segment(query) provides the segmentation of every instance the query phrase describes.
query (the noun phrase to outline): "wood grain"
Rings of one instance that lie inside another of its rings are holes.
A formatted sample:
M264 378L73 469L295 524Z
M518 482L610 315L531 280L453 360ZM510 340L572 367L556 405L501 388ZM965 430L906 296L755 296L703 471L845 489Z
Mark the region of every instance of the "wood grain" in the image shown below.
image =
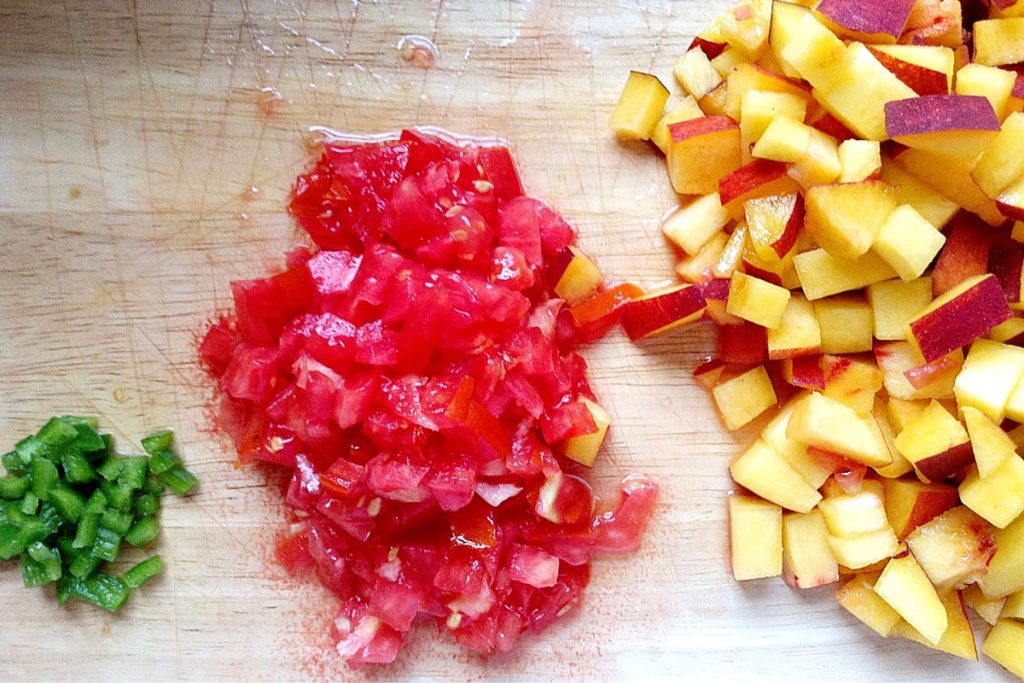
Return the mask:
M733 680L1004 680L992 665L968 665L897 640L880 641L835 606L830 591L795 594L776 581L738 587L729 578L725 549L726 466L738 439L722 431L707 399L688 373L710 347L708 330L696 327L637 348L616 335L589 351L594 385L615 418L613 437L593 476L603 493L629 471L642 470L660 478L666 493L643 549L635 558L598 562L584 611L527 641L516 655L484 662L422 628L393 668L354 674L343 667L324 636L332 604L316 587L285 582L266 550L282 519L256 472L234 470L225 444L207 431L204 406L209 388L194 363L194 336L215 309L229 304L229 280L263 274L298 237L282 208L292 179L307 160L303 142L313 124L367 134L421 123L512 139L530 191L551 201L581 229L583 244L612 275L653 285L670 275L671 257L657 230L657 219L673 202L660 160L645 147L617 144L604 127L628 68L650 69L671 83L670 64L721 6L719 2L540 0L529 2L377 2L304 0L47 2L8 0L0 4L0 333L5 347L0 357L0 427L8 444L54 412L96 413L125 444L160 425L176 426L186 461L202 476L202 493L189 501L168 501L161 547L171 571L115 618L80 605L60 611L47 590L23 590L14 565L0 572L0 680L300 680L317 678L395 680ZM423 34L437 42L441 59L428 71L403 63L395 47L404 34ZM277 88L284 102L269 116L258 106L264 88Z

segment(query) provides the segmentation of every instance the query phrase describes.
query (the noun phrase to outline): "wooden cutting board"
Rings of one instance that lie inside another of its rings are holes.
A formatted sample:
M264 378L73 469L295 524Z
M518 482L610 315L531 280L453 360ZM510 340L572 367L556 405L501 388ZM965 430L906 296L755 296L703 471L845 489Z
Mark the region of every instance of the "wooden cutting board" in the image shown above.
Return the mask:
M725 525L726 467L740 437L725 433L690 371L712 347L708 329L696 327L635 347L616 334L589 351L594 387L616 420L612 437L594 472L597 490L609 494L620 476L639 469L661 480L665 496L638 556L597 562L584 609L508 655L487 661L467 654L425 627L414 634L396 666L354 674L342 665L325 635L333 604L321 589L285 580L267 550L283 519L257 472L235 470L226 444L208 431L204 407L210 388L195 364L194 336L214 310L230 304L229 280L263 275L299 237L283 209L291 181L306 161L311 125L365 134L430 123L463 132L503 136L514 143L529 190L557 206L581 231L583 245L612 276L652 286L670 277L672 259L657 229L658 217L673 204L661 160L645 146L617 144L604 122L631 67L652 70L670 84L673 59L724 4L712 1L607 3L596 0L381 2L298 0L93 0L84 3L8 0L0 4L0 372L0 428L8 445L56 412L95 414L127 445L157 426L175 426L186 461L202 478L202 492L189 501L167 500L161 549L170 571L114 618L82 604L58 609L49 590L24 590L15 564L0 569L0 681L29 680L557 679L628 680L1005 680L996 666L966 664L897 639L881 641L834 605L831 589L797 595L776 580L736 586L728 574ZM440 52L429 70L404 61L396 45L408 33L432 38Z

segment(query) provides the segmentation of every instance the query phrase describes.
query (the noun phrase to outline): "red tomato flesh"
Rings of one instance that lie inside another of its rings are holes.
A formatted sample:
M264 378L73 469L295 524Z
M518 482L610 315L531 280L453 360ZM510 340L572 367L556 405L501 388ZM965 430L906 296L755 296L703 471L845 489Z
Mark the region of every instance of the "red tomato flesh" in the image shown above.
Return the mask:
M291 472L284 502L291 511L292 528L275 553L290 573L310 572L338 596L341 606L334 627L338 650L352 666L393 661L414 623L431 618L465 647L483 653L508 652L525 631L541 631L579 602L589 579L592 553L635 551L658 492L654 482L634 475L623 482L617 507L602 506L575 467L558 455L561 442L597 428L580 399L595 399L585 378L586 364L573 347L603 336L617 321L623 305L641 291L631 284L601 290L569 309L542 277L554 259L576 240L573 227L542 202L525 196L514 160L506 146L459 144L417 131L405 131L399 140L347 146L329 144L313 168L297 178L289 208L320 250L290 252L287 270L271 277L232 283L235 314L212 325L200 347L200 358L217 381L223 402L219 424L234 437L240 465L259 460Z

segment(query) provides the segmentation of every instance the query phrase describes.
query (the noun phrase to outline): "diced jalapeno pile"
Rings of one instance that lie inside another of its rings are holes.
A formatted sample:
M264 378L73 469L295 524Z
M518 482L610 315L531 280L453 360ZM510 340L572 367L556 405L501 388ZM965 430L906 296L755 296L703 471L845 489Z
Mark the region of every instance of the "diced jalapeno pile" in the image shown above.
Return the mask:
M116 561L124 543L141 548L154 542L160 531L158 519L162 495L167 488L179 496L191 494L199 483L195 476L183 467L180 457L173 451L173 432L160 431L141 440L145 455L117 455L111 435L98 433L96 419L65 416L52 418L37 433L18 442L13 450L0 457L7 475L0 478L0 561L20 558L24 585L30 587L56 582L57 601L62 605L72 596L114 612L130 597L132 591L164 570L164 561L155 554L117 576L105 571L105 563Z

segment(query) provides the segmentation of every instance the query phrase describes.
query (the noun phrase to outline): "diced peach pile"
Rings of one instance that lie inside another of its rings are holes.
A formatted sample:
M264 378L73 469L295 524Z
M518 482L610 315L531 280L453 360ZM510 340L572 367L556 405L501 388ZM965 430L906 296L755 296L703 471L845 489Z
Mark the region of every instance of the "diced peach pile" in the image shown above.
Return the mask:
M673 103L669 89L653 75L632 71L609 123L622 138L651 141L665 154L669 179L681 203L662 223L663 234L679 251L678 284L627 303L622 324L635 341L698 320L711 319L719 329L718 353L694 372L709 389L727 428L761 430L729 467L740 490L730 500L732 567L738 581L778 576L800 589L840 583L838 602L883 637L895 634L970 660L979 657L965 603L992 625L982 651L1016 675L1024 675L1024 462L1017 451L1024 443L1024 306L1024 75L1024 1L991 0L987 18L969 22L957 0L831 0L796 2L749 0L728 10L694 40L672 70L684 95Z

